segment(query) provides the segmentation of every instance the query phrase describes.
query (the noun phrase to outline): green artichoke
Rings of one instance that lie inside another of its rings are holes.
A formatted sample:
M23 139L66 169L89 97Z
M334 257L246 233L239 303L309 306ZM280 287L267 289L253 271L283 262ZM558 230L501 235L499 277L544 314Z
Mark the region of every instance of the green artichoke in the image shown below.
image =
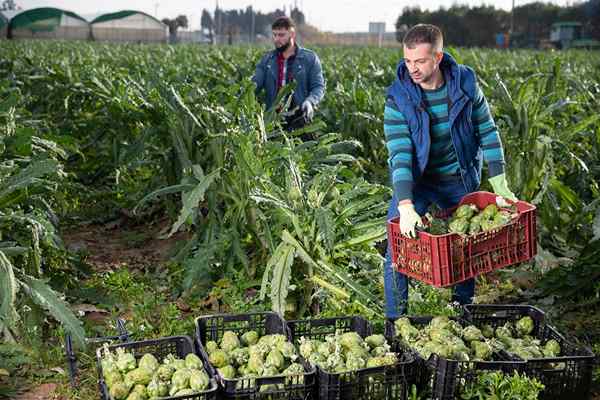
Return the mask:
M148 353L142 356L138 363L138 367L141 368L148 370L151 372L153 372L159 367L159 363L157 359L152 354Z
M257 343L258 342L259 336L257 332L255 331L246 331L241 337L241 341L244 345L249 346Z
M209 362L213 365L218 368L224 367L224 366L229 364L230 363L229 358L227 354L224 350L218 350L209 355Z
M235 349L236 348L240 347L240 341L237 334L235 332L229 331L225 331L221 340L221 344L220 345L221 349L227 352L229 352Z

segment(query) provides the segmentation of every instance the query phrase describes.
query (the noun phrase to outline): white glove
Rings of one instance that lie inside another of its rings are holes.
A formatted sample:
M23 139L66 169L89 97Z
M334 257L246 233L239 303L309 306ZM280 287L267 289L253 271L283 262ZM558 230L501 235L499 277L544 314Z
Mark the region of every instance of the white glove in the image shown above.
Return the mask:
M313 119L314 113L314 109L312 104L309 100L305 100L302 105L301 107L304 114L307 120L310 121Z
M402 234L409 237L414 238L416 237L416 226L424 227L421 216L416 212L413 204L411 203L398 204L398 210L400 214L400 229Z

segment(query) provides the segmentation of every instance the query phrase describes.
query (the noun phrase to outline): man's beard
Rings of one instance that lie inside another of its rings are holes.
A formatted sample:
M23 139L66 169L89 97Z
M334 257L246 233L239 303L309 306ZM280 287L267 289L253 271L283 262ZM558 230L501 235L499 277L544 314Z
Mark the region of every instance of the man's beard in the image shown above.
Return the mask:
M291 40L288 40L288 42L280 46L276 47L276 51L280 53L282 53L284 52L289 48L291 44Z

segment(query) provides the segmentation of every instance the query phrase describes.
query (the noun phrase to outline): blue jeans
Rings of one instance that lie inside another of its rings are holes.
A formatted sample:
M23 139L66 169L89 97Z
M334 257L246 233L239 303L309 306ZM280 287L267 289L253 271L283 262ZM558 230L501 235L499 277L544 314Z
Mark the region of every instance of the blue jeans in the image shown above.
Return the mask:
M442 210L456 206L462 198L467 193L461 180L431 183L418 183L413 190L413 201L416 212L420 215L424 215L432 203L437 204ZM408 300L408 278L393 268L390 254L389 241L384 264L384 280L385 310L387 318L396 318L406 313ZM454 286L454 291L452 299L460 304L471 304L474 293L475 283L474 279L469 279ZM390 219L398 216L398 201L394 193L386 218Z

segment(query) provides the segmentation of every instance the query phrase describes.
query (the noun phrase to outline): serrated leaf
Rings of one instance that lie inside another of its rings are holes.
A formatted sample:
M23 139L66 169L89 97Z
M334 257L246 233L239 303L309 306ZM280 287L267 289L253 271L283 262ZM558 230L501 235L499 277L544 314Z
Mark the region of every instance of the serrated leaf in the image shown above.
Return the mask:
M17 320L18 316L16 313L15 307L16 297L18 289L18 283L15 277L12 263L4 253L3 251L0 251L0 320L4 321L6 325L10 326Z
M201 180L191 192L184 192L182 195L182 208L178 220L174 223L168 236L169 237L173 235L185 222L190 215L197 209L199 202L203 200L205 192L212 183L219 175L219 170L215 170Z
M77 345L81 348L85 347L85 333L81 322L77 318L71 310L69 305L63 300L59 296L55 291L42 280L31 277L27 275L22 275L20 280L24 289L35 303L47 311L54 318L62 324L66 332L70 334Z
M273 278L271 284L271 292L272 310L282 315L283 315L285 311L286 303L292 271L291 267L293 263L295 255L295 250L293 246L289 245L286 245L282 251L282 256L274 267L273 274Z
M260 292L259 297L262 302L266 295L267 285L269 281L270 274L273 267L279 263L284 254L286 244L282 242L275 250L272 255L268 261L263 274Z

